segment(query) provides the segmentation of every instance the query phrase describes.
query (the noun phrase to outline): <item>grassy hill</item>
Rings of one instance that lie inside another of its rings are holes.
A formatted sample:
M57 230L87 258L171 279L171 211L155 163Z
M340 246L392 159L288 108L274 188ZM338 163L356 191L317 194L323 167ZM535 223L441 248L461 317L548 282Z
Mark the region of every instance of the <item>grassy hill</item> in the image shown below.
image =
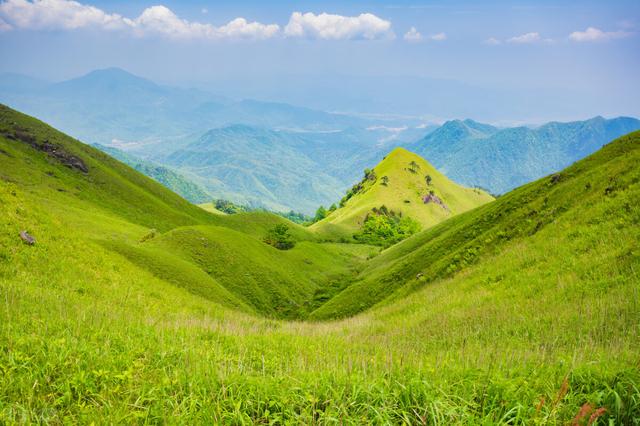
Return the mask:
M315 224L312 228L320 232L337 233L353 233L361 227L367 214L374 208L385 206L389 209L417 220L423 228L427 228L455 215L491 201L493 197L479 189L462 187L451 181L420 156L402 148L395 148L373 170L371 177L363 179L360 186L342 206L321 221ZM432 192L435 197L425 202L424 198Z
M527 185L477 209L456 216L378 254L364 245L321 243L315 233L267 213L214 215L192 205L132 169L22 114L0 107L0 423L47 423L332 424L586 424L592 415L598 424L633 424L640 416L640 374L637 368L640 343L639 245L640 235L640 132L624 137L558 174ZM297 243L293 250L278 251L260 240L275 223L288 223ZM333 321L285 321L276 317L300 318L308 315ZM25 229L37 239L34 245L25 244L18 234Z
M275 215L263 212L254 212L235 215L215 215L189 203L157 183L90 146L84 145L31 118L2 106L0 113L1 154L0 161L3 180L20 189L29 201L25 205L47 205L48 213L58 219L61 227L78 230L89 242L120 254L136 265L171 283L215 302L273 316L295 316L322 283L351 270L352 264L371 250L365 247L317 244L318 237L304 228ZM262 241L268 230L278 223L286 223L298 245L292 250L282 254ZM34 233L46 242L48 238L45 230Z

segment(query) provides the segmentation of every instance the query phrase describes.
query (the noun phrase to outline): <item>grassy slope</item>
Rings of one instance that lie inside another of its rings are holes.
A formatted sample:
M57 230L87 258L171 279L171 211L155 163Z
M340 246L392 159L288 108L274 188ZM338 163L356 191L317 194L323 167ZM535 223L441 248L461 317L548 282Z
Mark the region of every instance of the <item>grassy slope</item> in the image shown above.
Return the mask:
M276 215L263 212L254 212L235 215L213 215L189 203L158 184L91 147L80 144L40 122L3 107L0 111L0 163L1 177L15 184L33 204L47 204L51 214L59 218L62 226L78 229L89 242L117 252L158 277L210 300L230 306L274 316L293 316L325 281L333 280L341 274L352 274L352 268L370 252L369 248L316 243L317 237L304 228ZM76 155L85 162L89 170L87 174L64 166L43 152L38 152L25 142L9 138L22 128L41 145L46 139L68 154ZM277 223L287 223L299 245L290 253L279 255L274 248L263 243L261 238ZM202 249L206 249L207 264L201 263Z
M640 134L636 133L572 168L555 184L543 181L518 190L521 205L503 213L515 220L522 208L546 212L535 204L545 193L550 203L584 200L582 207L546 215L550 221L526 238L541 218L532 213L531 224L522 219L512 232L461 264L458 273L431 276L412 294L352 318L325 323L288 322L255 317L217 304L175 285L91 239L102 228L117 242L138 237L149 229L102 208L88 211L86 202L56 190L40 173L47 164L64 180L72 172L0 138L0 297L0 418L2 422L196 423L324 423L553 424L570 422L584 403L607 407L602 423L631 424L640 416L638 358L640 313L638 239L640 179ZM384 252L370 262L369 271L382 277L385 264L396 270L399 284L412 283L416 272L427 265L417 257L456 227L460 248L477 237L475 230L485 227L475 212L459 216ZM158 250L175 231L209 229L206 225L189 225L141 244L145 249ZM26 246L16 237L19 229L27 229L39 238L35 246ZM507 224L506 218L493 217L494 221Z
M124 163L130 166L141 173L155 180L192 203L203 203L213 198L210 194L200 186L179 173L169 168L147 160L142 159L113 147L95 144L95 147Z
M215 208L214 204L211 202L206 202L208 203L204 203L198 204L198 206L207 211L211 213L212 213L220 215L223 215L227 214Z
M614 199L619 189L625 189L638 178L638 171L630 157L638 157L636 143L638 132L631 136L574 165L552 178L545 178L515 190L491 203L447 221L427 231L414 236L390 248L371 261L352 285L313 314L314 318L331 318L353 314L369 307L392 295L392 299L400 296L392 294L398 289L401 296L432 281L452 276L467 266L497 254L509 246L528 244L532 247L521 255L547 255L552 252L575 246L573 239L587 239L600 238L600 232L593 224L604 219L607 212L602 210L604 204L619 205L620 212L608 206L609 214L630 215L632 191L622 191L621 195ZM530 267L536 270L546 268L543 263L534 262ZM624 256L624 246L619 246L612 252ZM629 240L627 250L631 250L635 244ZM621 241L626 241L629 234L625 231ZM495 279L501 282L504 278L504 272ZM536 245L537 239L542 239L541 245ZM606 242L614 246L614 240ZM585 235L577 234L582 229Z
M483 191L464 187L456 184L440 173L436 169L420 156L402 148L396 148L390 153L374 169L378 181L366 183L364 191L352 197L343 208L339 208L325 219L314 225L312 229L327 233L336 233L341 229L347 232L353 232L360 227L366 215L373 208L385 205L390 209L416 219L426 229L452 216L491 201L492 197ZM425 204L421 198L432 190L448 207L449 211L434 203ZM420 166L416 173L409 170L409 165L413 160ZM425 181L425 175L430 175L433 180L429 187ZM382 176L387 176L390 180L386 186L382 184Z

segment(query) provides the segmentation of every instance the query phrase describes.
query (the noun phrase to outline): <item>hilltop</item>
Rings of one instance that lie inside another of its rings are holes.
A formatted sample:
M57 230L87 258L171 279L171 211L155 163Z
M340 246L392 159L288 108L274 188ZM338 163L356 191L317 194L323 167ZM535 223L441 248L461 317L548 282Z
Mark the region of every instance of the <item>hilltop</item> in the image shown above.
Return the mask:
M324 219L313 225L312 229L322 232L354 233L361 228L367 215L383 206L397 214L414 219L425 229L453 216L493 200L489 194L477 188L466 188L451 181L422 157L403 148L398 147L392 151L357 184L352 188L342 200L339 207Z
M0 106L0 293L4 301L0 316L0 372L12 380L0 380L0 422L101 423L264 423L315 423L564 424L599 411L601 423L631 424L640 416L638 358L640 352L638 284L640 227L640 131L621 138L571 167L510 192L494 201L454 216L383 251L363 244L341 244L269 213L213 214L189 203L128 166L25 115ZM296 247L281 251L263 241L266 233L276 225L287 225ZM406 151L399 150L386 158L406 162ZM20 238L21 230L36 238L33 246Z

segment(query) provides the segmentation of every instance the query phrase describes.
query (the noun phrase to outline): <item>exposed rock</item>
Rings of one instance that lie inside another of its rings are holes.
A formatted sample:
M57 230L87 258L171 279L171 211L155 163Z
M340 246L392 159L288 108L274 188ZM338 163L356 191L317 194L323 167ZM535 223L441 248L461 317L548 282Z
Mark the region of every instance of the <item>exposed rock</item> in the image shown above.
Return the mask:
M7 138L23 142L28 144L37 150L42 151L46 153L68 167L79 170L84 173L88 173L88 168L84 162L78 157L68 153L58 145L51 143L48 139L39 144L34 136L21 128L16 128L13 133L4 134Z
M444 209L447 211L449 211L448 207L439 197L434 194L430 193L422 197L424 204L428 204L428 203L432 202L439 205Z
M34 237L29 234L26 230L24 230L19 233L20 237L23 241L24 242L29 245L34 245L36 241Z

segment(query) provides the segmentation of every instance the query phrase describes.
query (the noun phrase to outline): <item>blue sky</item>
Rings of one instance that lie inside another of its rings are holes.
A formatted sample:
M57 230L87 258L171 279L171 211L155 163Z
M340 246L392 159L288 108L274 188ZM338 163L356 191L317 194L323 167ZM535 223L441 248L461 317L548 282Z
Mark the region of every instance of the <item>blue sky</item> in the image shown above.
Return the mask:
M134 1L0 0L0 72L16 72L51 80L69 79L94 69L116 66L161 83L205 88L231 97L250 97L290 102L323 109L392 114L419 114L437 119L465 116L497 122L584 118L595 115L640 115L640 78L640 2L636 1L354 1L297 2L235 1Z

